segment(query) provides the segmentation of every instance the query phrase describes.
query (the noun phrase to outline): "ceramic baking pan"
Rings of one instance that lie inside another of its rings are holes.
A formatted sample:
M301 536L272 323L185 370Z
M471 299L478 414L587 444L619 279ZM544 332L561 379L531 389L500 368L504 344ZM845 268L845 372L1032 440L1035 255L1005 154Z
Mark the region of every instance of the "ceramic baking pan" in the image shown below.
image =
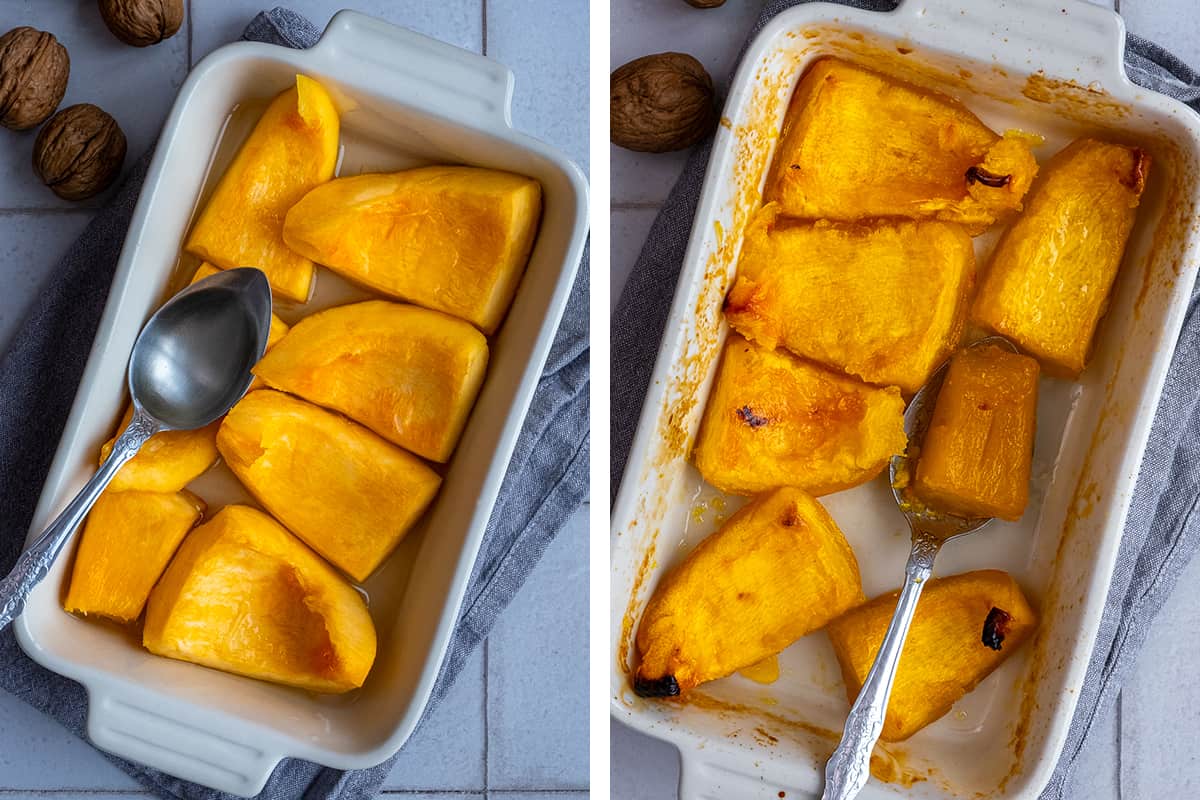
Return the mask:
M840 56L959 97L996 130L1019 127L1047 137L1036 153L1042 162L1072 138L1087 133L1138 144L1153 155L1152 174L1092 361L1078 382L1042 379L1030 505L1020 523L996 523L987 532L947 546L938 560L938 575L996 567L1014 574L1044 616L1038 635L943 718L905 742L876 747L875 775L862 797L1036 798L1060 754L1094 642L1150 424L1194 283L1198 248L1196 192L1200 150L1200 118L1180 103L1131 84L1123 68L1124 27L1118 15L1085 2L1024 0L905 0L894 13L877 14L816 2L781 13L757 37L742 61L724 109L673 306L612 519L612 714L629 725L680 747L683 798L794 798L820 794L823 764L837 742L848 706L837 663L824 632L807 636L782 654L780 679L766 686L737 675L700 687L684 702L643 700L630 690L634 632L646 601L660 577L741 503L707 486L687 461L725 330L721 312L748 215L760 204L761 187L791 91L807 64L823 54ZM882 478L863 486L822 498L857 552L868 597L899 586L909 545L908 530ZM991 250L993 234L977 239L980 256Z
M488 374L438 498L422 522L385 566L365 584L379 635L379 656L364 688L347 696L323 697L153 656L141 648L137 637L113 626L82 621L63 612L59 600L68 564L66 557L34 593L16 628L21 646L38 662L85 685L89 696L88 735L98 747L190 780L245 796L257 793L281 757L298 757L340 768L366 767L384 760L403 744L421 716L446 651L482 536L573 281L586 233L586 186L580 171L552 148L512 130L509 107L514 82L510 70L493 61L353 12L336 14L316 46L304 52L255 43L236 43L212 53L191 72L168 118L131 223L95 343L33 521L32 533L40 531L92 473L99 445L108 437L126 402L123 375L136 334L153 309L188 277L196 262L176 259L225 127L247 123L234 108L254 108L292 84L298 72L314 77L330 89L341 111L344 151L340 175L432 163L459 163L509 170L538 178L544 190L544 214L535 248L506 322L492 341ZM363 296L322 270L310 309ZM199 493L209 499L237 499L236 487L223 485L217 469ZM301 310L280 308L285 319Z

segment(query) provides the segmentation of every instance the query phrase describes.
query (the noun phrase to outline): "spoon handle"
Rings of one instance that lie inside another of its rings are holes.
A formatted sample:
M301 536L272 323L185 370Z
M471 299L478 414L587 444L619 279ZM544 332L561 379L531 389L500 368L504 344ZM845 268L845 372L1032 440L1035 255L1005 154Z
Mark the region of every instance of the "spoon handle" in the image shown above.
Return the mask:
M108 458L48 528L23 552L8 575L0 581L0 630L8 626L21 612L31 591L48 573L56 558L103 491L123 465L133 457L147 440L162 428L159 424L139 409L134 414L129 424L116 441Z
M848 715L841 741L826 764L825 775L826 780L822 800L849 800L857 796L869 779L871 754L883 728L890 694L902 651L924 584L931 574L935 558L942 541L918 533L914 538L906 568L905 580L891 622L867 677Z

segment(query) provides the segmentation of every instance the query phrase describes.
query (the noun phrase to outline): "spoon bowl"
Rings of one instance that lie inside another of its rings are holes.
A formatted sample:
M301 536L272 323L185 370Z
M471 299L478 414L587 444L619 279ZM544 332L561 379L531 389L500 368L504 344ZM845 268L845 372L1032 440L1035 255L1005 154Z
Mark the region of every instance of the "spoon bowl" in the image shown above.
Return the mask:
M244 394L252 380L251 369L264 352L270 323L271 297L269 285L263 273L257 269L241 268L219 272L179 292L154 314L138 336L131 355L128 382L133 403L162 424L163 429L193 429L202 427L219 418Z
M245 393L253 379L252 368L265 351L272 310L269 282L261 271L251 268L225 270L195 283L174 296L151 317L135 341L127 374L134 412L129 423L116 440L106 461L44 532L24 551L9 574L0 581L0 630L5 627L21 612L32 589L47 575L58 555L116 473L152 435L165 430L185 430L203 427L224 415Z

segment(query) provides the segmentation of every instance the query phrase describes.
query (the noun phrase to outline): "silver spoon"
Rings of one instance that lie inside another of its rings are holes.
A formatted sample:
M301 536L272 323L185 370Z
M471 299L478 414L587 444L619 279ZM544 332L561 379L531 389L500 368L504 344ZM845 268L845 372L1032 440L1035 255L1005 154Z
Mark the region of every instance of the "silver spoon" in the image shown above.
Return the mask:
M219 419L242 397L253 379L251 368L265 352L272 308L269 282L259 269L241 268L219 272L190 286L174 296L153 315L135 340L128 369L128 381L134 409L130 422L117 439L107 460L48 528L21 555L10 573L0 583L0 630L7 626L23 609L29 593L46 575L64 546L111 480L151 436L163 431L197 429Z
M944 542L975 532L992 520L988 517L966 518L924 507L914 507L897 484L897 473L907 466L907 456L894 456L889 463L889 478L895 499L911 528L911 548L905 570L905 578L891 622L867 677L848 715L840 743L826 764L823 800L848 800L857 796L869 779L871 754L884 725L889 698L904 644L925 582L930 578L936 556ZM938 368L927 383L913 397L903 416L909 449L923 440L949 361ZM1016 348L1003 337L991 336L972 343L970 347L993 344L1016 352Z

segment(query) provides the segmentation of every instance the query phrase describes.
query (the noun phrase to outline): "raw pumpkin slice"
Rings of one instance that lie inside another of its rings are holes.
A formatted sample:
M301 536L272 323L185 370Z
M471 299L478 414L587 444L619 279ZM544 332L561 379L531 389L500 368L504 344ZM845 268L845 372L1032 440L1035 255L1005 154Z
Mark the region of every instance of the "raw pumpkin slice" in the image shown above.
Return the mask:
M270 389L249 393L226 416L217 435L217 445L227 465L264 507L321 555L359 581L365 580L396 546L434 498L442 478L419 459L359 425L305 401Z
M420 456L439 462L448 460L458 440L483 379L488 359L487 341L479 331L467 323L436 311L383 301L367 301L328 309L302 319L253 369L268 385L345 414L392 442Z
M129 491L103 493L89 513L77 549L64 608L71 613L103 616L123 623L132 622L139 617L150 593L183 538L202 517L205 503L190 492L168 493Z
M346 277L394 297L466 319L491 335L505 315L529 257L541 213L541 186L536 180L508 172L460 166L434 166L387 174L368 174L337 179L313 189L288 211L282 234L290 248Z
M341 693L363 685L376 654L376 632L362 596L330 566L271 517L248 506L234 505L226 507L187 537L148 600L142 644L153 653L252 677L326 693Z
M134 490L171 493L180 491L194 479L206 471L216 462L218 455L215 439L219 421L199 429L160 432L145 442L137 454L119 470L105 492L110 493ZM103 464L111 451L116 439L129 423L133 410L130 404L124 415L115 435L101 446L99 463Z
M284 214L308 191L332 177L338 158L339 116L328 93L320 84L304 75L296 75L296 85L274 98L222 177L187 238L184 249L222 269L251 265L264 271L276 293L292 301L305 302L309 297L314 271L311 260L288 249L281 236Z

